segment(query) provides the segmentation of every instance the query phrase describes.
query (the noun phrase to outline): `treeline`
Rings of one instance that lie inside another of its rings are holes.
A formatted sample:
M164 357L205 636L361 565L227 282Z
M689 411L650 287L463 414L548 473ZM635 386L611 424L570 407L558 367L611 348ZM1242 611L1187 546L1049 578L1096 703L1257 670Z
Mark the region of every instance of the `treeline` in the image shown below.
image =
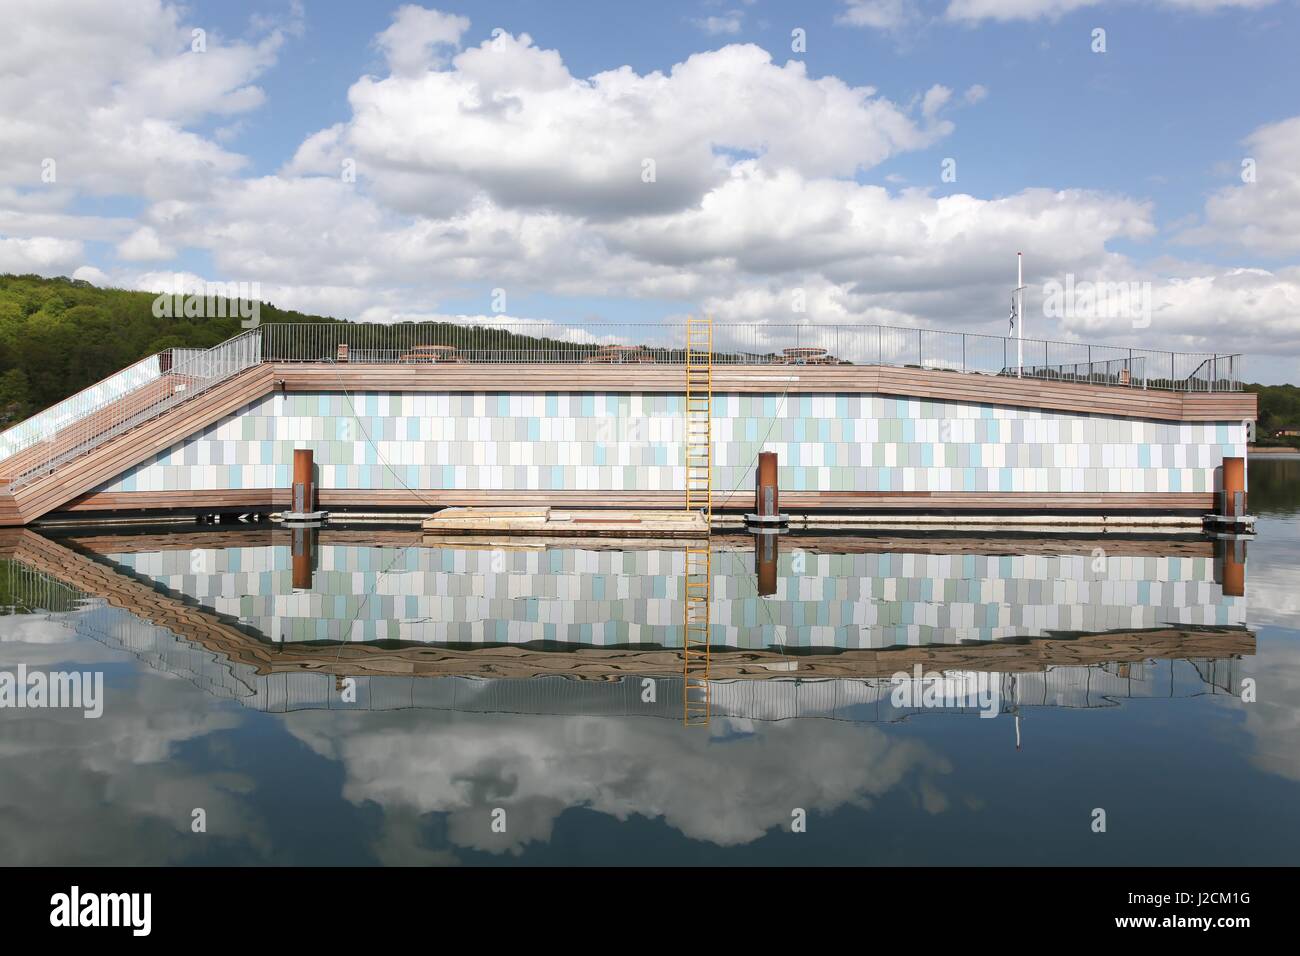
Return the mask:
M155 317L153 311L154 293L99 288L83 281L60 278L48 279L32 275L0 275L0 428L13 424L149 355L174 347L205 348L218 344L241 331L239 316L224 319ZM261 322L319 322L335 320L285 310L263 303L260 307Z
M1295 385L1262 385L1253 383L1244 385L1245 390L1258 394L1259 414L1257 430L1257 445L1288 445L1300 448L1300 437L1277 436L1278 431L1286 429L1300 429L1300 388Z

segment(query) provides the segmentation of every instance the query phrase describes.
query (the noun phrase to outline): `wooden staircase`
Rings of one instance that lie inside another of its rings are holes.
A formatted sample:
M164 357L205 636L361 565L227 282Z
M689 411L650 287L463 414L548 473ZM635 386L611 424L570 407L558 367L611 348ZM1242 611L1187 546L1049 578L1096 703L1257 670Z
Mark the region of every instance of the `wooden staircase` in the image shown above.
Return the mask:
M158 414L135 423L125 431L60 463L53 471L31 477L15 488L11 478L36 461L49 460L51 449L61 454L74 451L87 433L87 420L75 422L40 443L42 450L25 449L0 464L0 527L25 525L109 481L133 467L274 390L274 371L271 365L254 365ZM104 422L129 421L135 410L148 408L152 402L184 390L185 382L174 376L131 393L93 414Z
M46 462L59 460L70 454L75 454L77 446L93 436L113 427L119 423L129 423L134 417L147 415L150 408L178 394L183 394L190 383L182 377L169 375L147 383L98 409L89 415L70 423L44 440L35 443L0 461L0 485L7 486L22 475Z

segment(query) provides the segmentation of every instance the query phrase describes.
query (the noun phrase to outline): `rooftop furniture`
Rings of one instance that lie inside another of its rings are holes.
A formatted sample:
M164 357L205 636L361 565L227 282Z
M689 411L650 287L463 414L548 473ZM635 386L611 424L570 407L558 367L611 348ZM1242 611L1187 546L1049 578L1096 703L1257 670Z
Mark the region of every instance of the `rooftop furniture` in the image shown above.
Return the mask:
M654 363L655 359L650 352L641 346L627 345L603 345L598 348L595 354L585 359L586 363L605 364L647 364Z
M398 358L398 364L428 364L463 363L464 359L459 355L457 347L444 345L422 345L412 347L409 351L402 353Z

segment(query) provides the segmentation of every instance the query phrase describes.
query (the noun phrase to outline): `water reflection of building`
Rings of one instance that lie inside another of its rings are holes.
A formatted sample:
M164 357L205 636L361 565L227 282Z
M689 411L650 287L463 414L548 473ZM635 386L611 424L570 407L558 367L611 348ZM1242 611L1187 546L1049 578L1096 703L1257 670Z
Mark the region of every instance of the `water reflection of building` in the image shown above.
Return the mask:
M679 549L599 550L576 547L515 550L487 547L377 547L332 543L327 533L310 556L308 544L283 542L242 547L129 550L106 548L99 556L127 573L244 624L273 642L401 641L446 645L554 643L599 647L681 646L679 605L684 557ZM1017 554L884 551L809 551L794 537L783 540L776 556L754 555L726 550L713 562L712 644L733 648L844 649L1025 639L1060 633L1090 633L1178 626L1242 626L1245 621L1245 597L1232 595L1243 565L1216 558L1211 542L1182 554L1124 553L1124 542L1081 542L1075 552Z
M646 701L643 678L634 676L608 681L580 681L557 677L488 679L465 677L373 676L356 678L356 702L343 703L333 673L259 673L254 665L230 660L100 599L83 597L73 609L63 600L57 609L44 612L76 633L132 654L154 668L187 679L216 697L234 699L254 709L277 713L308 709L380 711L412 708L493 713L644 716L680 719L680 677L656 677L654 699ZM1003 713L1040 707L1107 707L1123 699L1174 698L1231 693L1238 682L1236 658L1189 660L1176 659L1095 665L1049 665L1042 671L992 672ZM714 680L713 701L715 716L765 720L817 717L861 721L892 721L927 712L925 707L897 707L892 700L895 684L890 677L808 679L774 676L764 680ZM26 574L34 591L48 593L57 589L46 576L14 565L9 574ZM937 713L976 715L978 707L935 708Z
M550 650L512 647L504 649L516 670L512 671L488 648L448 651L452 661L485 662L474 674L518 673L529 678L469 676L438 669L439 654L429 647L398 648L360 643L324 646L291 641L273 646L210 611L46 540L32 535L7 564L6 584L12 603L41 611L79 634L131 653L154 668L181 676L212 694L270 713L312 709L380 711L410 708L499 713L619 715L680 718L680 678L673 676L673 651ZM1023 716L1040 707L1105 707L1125 699L1231 694L1238 685L1239 658L1254 653L1254 637L1241 627L1184 627L1061 636L1025 642L972 644L922 643L894 649L828 648L822 653L733 651L717 654L712 695L715 716L764 721L814 717L855 721L895 721L921 713L976 714L976 705L930 708L898 704L892 674L917 666L950 674L979 672L996 688L996 711ZM1180 561L1177 581L1155 582L1171 596L1201 595L1211 583L1182 577L1198 570L1213 574L1204 555L1159 558L1129 556L1142 567L1173 574L1172 561ZM248 569L216 567L210 581L192 590L208 594ZM356 699L346 702L338 692L338 675L354 675ZM989 557L985 555L889 555L894 558ZM232 549L226 560L242 563L245 549ZM1022 594L1027 585L1020 580L1001 591ZM1123 582L1148 593L1154 582ZM1217 620L1220 613L1205 609L1199 618ZM646 697L646 679L653 681L654 693ZM555 673L596 679L573 680ZM1124 579L1106 578L1113 588Z

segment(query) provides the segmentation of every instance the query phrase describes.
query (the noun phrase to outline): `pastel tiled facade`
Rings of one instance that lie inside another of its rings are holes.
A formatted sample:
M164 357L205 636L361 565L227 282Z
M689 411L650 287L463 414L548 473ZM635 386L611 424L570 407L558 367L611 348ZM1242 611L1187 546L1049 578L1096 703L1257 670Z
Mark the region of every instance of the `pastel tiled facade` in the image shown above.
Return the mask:
M243 622L271 641L398 641L463 644L550 642L596 646L680 646L683 554L679 549L615 551L558 548L535 552L478 549L394 548L321 545L311 591L293 591L288 546L114 554L106 559L143 579ZM873 648L1041 637L1050 633L1136 630L1174 625L1241 626L1245 620L1245 599L1223 596L1210 557L1095 556L1091 553L1054 555L816 554L788 548L780 555L778 592L768 599L756 596L751 554L716 553L711 606L713 644L741 648Z
M260 400L100 487L103 492L288 488L294 448L313 448L322 489L680 490L684 485L681 395L547 393L281 393ZM1225 456L1245 455L1245 427L1241 422L1176 423L870 395L714 395L714 489L750 488L754 456L763 448L779 453L781 488L791 491L1052 492L1210 492L1216 490L1216 471Z

